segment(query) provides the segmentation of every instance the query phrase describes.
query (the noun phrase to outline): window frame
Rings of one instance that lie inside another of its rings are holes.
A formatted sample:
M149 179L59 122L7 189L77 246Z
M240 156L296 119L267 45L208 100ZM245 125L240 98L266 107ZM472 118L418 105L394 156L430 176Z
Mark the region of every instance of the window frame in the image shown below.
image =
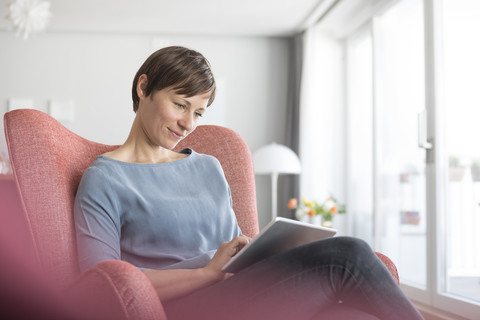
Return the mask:
M443 67L442 36L442 0L423 0L424 20L425 62L425 107L427 114L427 141L431 142L433 147L426 150L426 177L427 181L426 202L427 225L426 234L427 257L426 262L427 276L425 289L415 287L405 284L401 284L402 289L424 312L453 318L464 317L472 319L480 313L480 304L448 293L446 289L446 256L447 252L446 221L446 192L447 178L444 174L449 167L444 158L443 142L444 138L442 130L445 122L445 111L443 107L442 86ZM361 12L363 22L354 28L349 25L348 32L339 31L339 40L343 41L345 50L348 43L370 28L372 40L372 77L373 138L373 204L373 249L381 248L378 235L381 222L377 213L378 201L376 189L378 185L378 166L379 160L377 152L378 140L377 136L378 114L378 104L376 100L376 44L376 17L380 16L394 5L403 0L379 0L371 11L370 16L365 16L365 11ZM347 86L348 69L345 67L345 86ZM457 317L448 312L453 309ZM349 98L345 96L343 101L347 102ZM349 90L344 90L346 96Z

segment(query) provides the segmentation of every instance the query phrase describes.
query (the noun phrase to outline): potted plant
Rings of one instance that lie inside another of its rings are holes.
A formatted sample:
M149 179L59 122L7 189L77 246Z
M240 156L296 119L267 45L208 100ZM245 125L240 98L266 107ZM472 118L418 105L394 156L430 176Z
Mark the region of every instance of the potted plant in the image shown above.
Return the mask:
M303 221L307 216L310 223L316 224L315 220L321 219L321 225L327 227L332 227L333 223L333 217L338 214L342 214L346 213L346 208L344 204L339 203L337 199L330 195L325 201L320 204L315 201L308 201L304 196L300 202L295 198L290 199L287 206L290 209L295 209L295 215L297 219Z
M480 159L476 159L472 162L471 169L471 173L473 182L479 182L480 180Z

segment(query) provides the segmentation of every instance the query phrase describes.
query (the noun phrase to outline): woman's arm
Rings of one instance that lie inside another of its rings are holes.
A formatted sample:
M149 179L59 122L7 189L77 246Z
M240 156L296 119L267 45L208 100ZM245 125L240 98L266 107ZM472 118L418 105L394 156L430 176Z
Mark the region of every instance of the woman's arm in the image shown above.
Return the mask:
M249 242L249 238L243 235L235 238L229 242L225 242L221 244L211 261L203 268L187 270L154 270L150 269L144 271L145 275L149 278L156 290L161 300L167 300L176 298L193 292L199 289L209 286L225 279L231 275L221 271L222 267L242 248Z

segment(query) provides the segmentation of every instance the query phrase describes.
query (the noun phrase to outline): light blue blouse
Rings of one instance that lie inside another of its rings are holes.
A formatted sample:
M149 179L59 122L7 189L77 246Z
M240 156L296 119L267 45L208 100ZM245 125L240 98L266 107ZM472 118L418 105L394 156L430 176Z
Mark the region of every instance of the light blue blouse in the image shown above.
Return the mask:
M222 242L229 241L241 233L233 211L230 190L218 160L211 156L197 153L190 149L185 149L181 152L189 155L185 158L174 162L157 164L141 164L121 162L104 156L99 156L86 171L83 176L75 200L74 213L80 269L84 270L104 260L119 259L127 261L141 268L166 269L198 268L206 265Z

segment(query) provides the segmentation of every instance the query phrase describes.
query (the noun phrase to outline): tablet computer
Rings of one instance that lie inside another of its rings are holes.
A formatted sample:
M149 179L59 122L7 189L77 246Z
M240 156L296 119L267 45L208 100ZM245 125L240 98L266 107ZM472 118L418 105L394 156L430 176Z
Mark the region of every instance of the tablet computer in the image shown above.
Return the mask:
M318 226L302 222L295 220L278 217L272 221L256 236L232 258L221 270L229 273L235 273L250 265L269 257L287 250L292 249L298 246L333 236L337 233L335 229Z

